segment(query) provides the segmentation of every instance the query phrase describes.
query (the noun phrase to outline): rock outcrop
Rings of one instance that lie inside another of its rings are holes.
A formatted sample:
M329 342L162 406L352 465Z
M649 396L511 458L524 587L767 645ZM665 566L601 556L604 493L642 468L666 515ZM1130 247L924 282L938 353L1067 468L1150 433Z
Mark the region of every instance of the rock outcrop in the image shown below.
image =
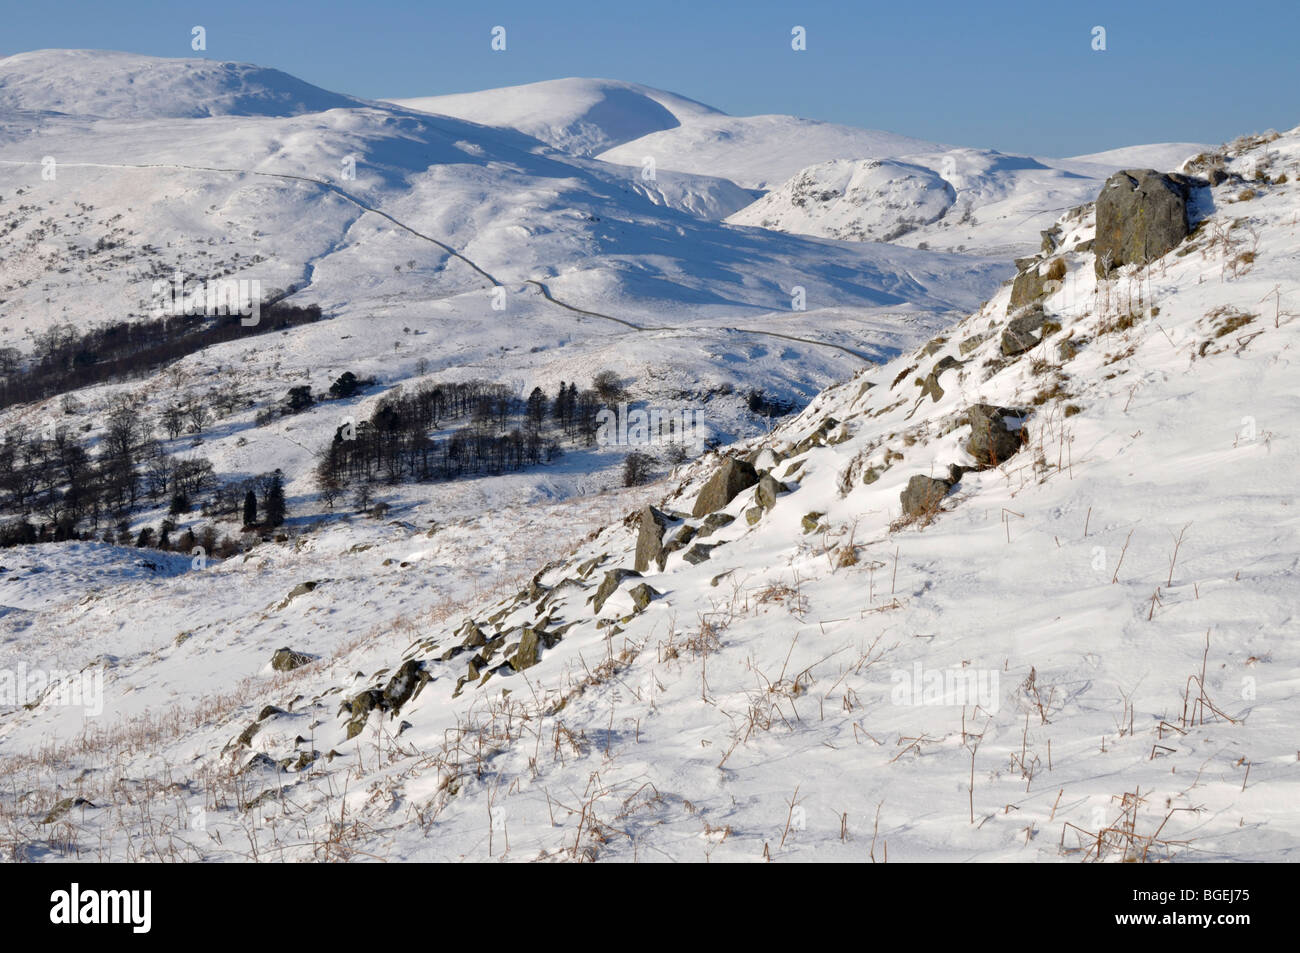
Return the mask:
M314 661L315 657L305 653L295 651L288 647L283 647L276 650L273 654L271 661L272 668L277 671L290 671Z
M755 468L745 461L728 457L701 489L692 512L695 517L703 516L723 508L740 492L756 484L759 478Z
M997 466L1011 457L1020 449L1025 438L1023 423L1026 413L1018 409L982 404L974 404L967 413L971 429L971 436L966 445L966 451L975 459L978 470Z
M1098 277L1104 277L1116 267L1127 264L1140 264L1158 259L1173 249L1189 234L1188 201L1196 180L1184 175L1161 173L1147 169L1122 171L1111 176L1104 185L1096 203L1095 271Z
M663 534L670 521L668 516L653 506L648 504L640 512L638 518L638 533L634 566L637 571L645 573L653 564L662 570L664 561Z
M936 512L941 502L953 485L949 481L918 474L910 478L908 483L899 496L904 516L910 518L921 518Z

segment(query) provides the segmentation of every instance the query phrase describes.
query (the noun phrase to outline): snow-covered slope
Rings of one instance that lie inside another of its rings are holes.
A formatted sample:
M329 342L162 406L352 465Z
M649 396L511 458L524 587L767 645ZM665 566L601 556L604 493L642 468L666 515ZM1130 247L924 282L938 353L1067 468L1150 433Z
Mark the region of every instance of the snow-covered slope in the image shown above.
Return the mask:
M0 427L44 427L52 419L93 441L102 439L113 407L124 400L158 414L165 405L212 404L219 392L240 397L201 433L163 440L168 454L204 456L224 479L241 479L279 467L286 473L292 513L303 523L330 516L312 484L316 455L338 429L340 413L368 414L400 390L439 381L487 378L526 393L615 371L634 400L675 408L707 395L708 437L725 442L763 432L769 421L745 403L752 387L795 407L866 362L886 359L988 296L1011 270L1005 261L812 239L720 224L716 219L753 198L727 181L666 172L648 182L634 169L561 153L518 131L336 96L323 111L265 115L261 102L308 104L296 80L246 66L233 72L262 78L265 96L242 114L194 116L187 103L221 103L229 70L208 62L57 51L7 59L6 90L22 89L23 113L0 112L0 347L16 347L29 360L43 334L150 316L157 281L239 279L260 282L264 293L294 287L291 303L319 304L328 319L284 333L226 342L172 363L162 374L84 388L65 411L59 398L0 411ZM381 501L440 520L528 502L560 500L616 486L625 447L574 452L549 467L449 485L387 487ZM277 414L289 388L306 385L319 395L346 371L376 384L345 407L326 401L290 418ZM136 115L151 103L113 85L153 89L170 75L175 88L160 119ZM157 504L130 516L135 532L167 516ZM115 106L69 105L97 89Z
M109 119L195 118L222 115L281 117L363 105L363 100L326 91L278 70L239 63L145 57L136 54L95 50L40 50L0 58L0 112L51 113Z
M703 115L672 129L652 133L599 154L599 158L612 162L640 165L651 157L658 167L727 178L746 188L767 190L774 187L811 162L843 158L852 159L896 156L939 149L936 144L903 135L781 115L735 117L724 115Z
M513 128L574 155L593 156L624 143L704 117L721 115L718 110L678 95L638 84L611 80L574 77L469 93L391 100L396 104L415 110L446 115L488 125Z
M728 217L729 222L810 235L865 241L893 241L908 245L1017 257L1038 248L1037 232L1050 226L1060 213L1093 197L1107 176L1121 168L1171 169L1203 148L1192 144L1158 144L1063 160L1007 155L990 150L960 149L905 155L893 160L829 161L805 168L749 206Z
M1121 168L1150 167L1168 170L1205 147L1194 143L1159 143L1064 159L1005 155L996 151L951 147L891 133L779 115L734 117L669 92L610 80L572 78L503 89L394 101L413 108L525 132L561 150L627 167L630 179L649 169L672 190L673 175L689 174L735 185L734 191L716 185L717 195L694 202L696 214L786 232L855 241L890 241L1002 257L1017 257L1037 247L1036 232L1049 226L1061 212L1091 198L1107 175Z
M429 528L432 507L412 503L391 521L331 522L205 569L144 580L119 567L94 597L54 596L36 631L24 614L0 615L0 667L35 666L102 677L102 715L44 696L0 716L2 845L11 857L134 859L649 859L1290 860L1300 847L1294 726L1300 715L1300 658L1294 640L1300 536L1289 475L1300 465L1300 447L1287 430L1297 413L1295 269L1300 262L1300 129L1236 144L1221 155L1231 177L1198 197L1196 231L1169 255L1102 288L1094 279L1093 210L1085 206L1060 218L1061 286L1042 301L1050 320L1036 346L1005 354L1009 288L929 341L827 389L800 415L737 450L772 479L696 516L700 492L724 461L718 452L681 467L664 483L539 506L487 506ZM966 472L927 514L904 519L899 494L912 480L971 465L979 403L1007 408L1025 436L996 466ZM635 575L643 502L661 510L666 558ZM286 672L269 664L281 646L300 653Z
M778 188L773 189L752 205L727 219L732 222L803 234L815 234L838 239L889 242L943 217L952 206L957 194L952 186L935 172L923 166L892 160L869 159L855 160L838 159L805 169Z

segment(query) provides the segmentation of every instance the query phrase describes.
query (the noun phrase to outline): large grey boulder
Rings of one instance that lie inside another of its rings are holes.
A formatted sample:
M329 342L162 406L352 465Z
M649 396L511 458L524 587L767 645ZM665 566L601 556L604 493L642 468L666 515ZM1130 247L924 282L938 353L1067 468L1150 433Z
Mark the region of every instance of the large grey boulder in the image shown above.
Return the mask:
M900 500L904 515L913 518L931 515L937 511L941 502L953 485L946 480L932 478L924 475L913 475L900 495Z
M1111 269L1127 264L1140 264L1158 259L1173 249L1189 234L1188 201L1196 180L1184 175L1160 173L1150 169L1119 171L1106 180L1096 204L1095 272L1100 277L1105 277Z
M1066 267L1063 259L1057 258L1048 262L1036 256L1026 259L1017 259L1018 274L1013 283L1008 308L1009 313L1031 304L1044 297L1048 292L1059 288L1066 273Z
M978 470L997 466L1011 457L1020 449L1024 438L1023 419L1027 414L1019 409L1000 407L980 403L972 406L967 413L972 432L965 449L975 459Z
M545 631L531 627L524 627L517 648L509 658L507 663L512 670L518 672L534 666L540 661L542 647L550 648L559 639L552 639Z
M701 490L691 514L696 517L704 516L726 506L738 493L756 484L759 478L755 468L750 464L735 458L727 458Z
M639 526L634 563L636 571L645 573L653 563L662 569L664 560L663 543L664 532L670 521L669 517L648 503L640 512L638 518Z
M1025 313L1010 320L1004 329L1001 340L1001 351L1004 356L1011 357L1025 352L1037 346L1041 341L1041 332L1046 320L1046 316L1040 304Z
M783 483L777 480L769 474L764 474L759 480L755 493L755 503L764 509L770 509L775 506L776 500L778 495L788 492L789 488Z

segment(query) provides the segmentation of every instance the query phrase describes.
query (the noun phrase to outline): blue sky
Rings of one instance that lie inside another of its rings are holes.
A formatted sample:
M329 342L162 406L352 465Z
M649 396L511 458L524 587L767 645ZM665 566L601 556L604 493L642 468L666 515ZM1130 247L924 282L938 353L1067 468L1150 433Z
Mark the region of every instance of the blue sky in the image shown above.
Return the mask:
M8 4L0 34L0 54L54 47L117 49L162 56L201 55L277 67L326 88L372 98L459 92L574 75L620 78L672 90L737 115L780 112L898 132L947 143L1050 155L1078 154L1148 141L1221 141L1241 133L1300 124L1300 0L1171 3L941 0L876 2L676 2L441 2L434 0L286 3L222 0L214 3L72 2ZM190 51L190 29L198 24L207 30L207 52ZM806 27L808 49L797 53L790 48L791 27ZM490 30L505 25L507 50L490 50ZM1091 49L1094 26L1106 28L1106 51Z

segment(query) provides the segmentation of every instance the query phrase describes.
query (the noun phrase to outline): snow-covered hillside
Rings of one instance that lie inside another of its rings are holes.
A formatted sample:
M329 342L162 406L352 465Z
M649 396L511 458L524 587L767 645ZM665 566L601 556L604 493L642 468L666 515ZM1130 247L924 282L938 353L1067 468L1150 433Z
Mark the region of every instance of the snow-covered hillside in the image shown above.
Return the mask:
M1300 462L1294 439L1300 129L1242 141L1187 168L1219 183L1194 194L1192 232L1165 256L1098 284L1095 211L1087 204L1058 217L1048 253L960 320L941 322L941 308L975 294L985 275L959 255L758 234L629 203L620 211L594 171L549 195L487 162L437 165L384 211L438 235L516 283L540 272L557 297L643 319L661 307L663 330L581 329L535 294L503 323L426 263L446 296L420 304L438 332L440 369L537 366L536 377L619 356L672 375L722 367L753 382L812 358L811 346L727 330L732 317L875 348L876 364L845 371L798 416L744 443L681 465L657 485L527 503L485 480L445 495L399 498L386 518L306 521L281 541L186 572L117 548L64 542L10 566L22 602L0 618L0 668L82 673L104 703L97 718L53 692L24 697L0 714L0 846L22 859L1011 860L1293 859L1299 844L1294 726L1300 714L1300 657L1294 644L1300 535L1289 478ZM348 324L294 333L274 358L298 369L363 359L401 365L408 352L383 348L413 286L375 282ZM338 302L399 236L339 201L346 242L322 255L320 289ZM836 289L825 312L760 316L759 302L803 271ZM42 568L61 559L82 559L102 572L103 586L82 596ZM910 326L886 319L872 304L923 311ZM567 219L556 210L591 190L603 198ZM431 119L380 113L415 136ZM328 332L353 327L374 340L344 345ZM459 183L463 204L435 206L449 183ZM538 340L553 356L497 351ZM492 236L513 215L524 232Z
M197 118L221 115L283 117L338 108L353 108L365 104L362 100L321 89L280 71L241 63L145 57L128 53L94 50L42 50L0 57L0 114L17 112L26 123L56 115L117 119Z
M65 419L54 401L5 410L0 425L46 426L53 418L99 440L111 405L124 398L189 404L233 387L240 405L199 438L165 441L168 452L202 452L221 473L244 477L280 465L299 513L323 512L310 486L313 457L338 427L341 409L325 403L291 419L263 420L295 385L322 392L345 370L377 382L355 409L366 414L400 387L489 376L526 392L612 370L629 385L631 398L674 407L694 394L718 393L709 410L711 436L722 441L763 431L768 421L745 407L745 392L757 382L770 396L799 407L823 386L870 361L888 357L985 298L1010 271L1006 261L813 239L725 225L717 221L754 197L729 181L664 170L647 182L640 170L559 152L520 132L321 92L272 69L84 51L46 51L2 60L5 95L16 111L0 111L0 343L30 357L52 329L83 328L149 316L157 281L256 280L266 294L293 287L290 303L320 305L329 319L285 334L221 344L178 361L161 380L97 386L77 395L82 409ZM623 450L610 450L530 475L438 491L455 513L462 497L508 501L558 498L615 483Z
M524 132L565 151L628 167L631 178L649 167L665 182L682 173L733 184L708 203L697 202L697 214L718 214L733 223L840 240L888 242L1009 258L1025 254L1038 246L1037 232L1050 226L1062 211L1091 199L1107 176L1121 168L1169 169L1206 147L1195 143L1160 143L1062 159L1007 155L990 150L951 147L890 133L780 115L733 117L670 92L610 80L572 78L496 90L394 101L412 108Z
M564 151L590 158L624 143L706 117L722 115L716 109L675 94L634 83L575 77L470 93L391 100L398 105L420 111L451 116L483 124L516 129Z
M410 108L449 115L488 125L517 129L567 152L641 169L649 158L658 168L728 179L744 189L767 190L815 159L874 157L935 150L936 144L901 135L779 115L734 117L675 93L608 79L570 78L471 93L393 100Z
M727 221L802 234L862 241L889 241L916 247L1014 257L1033 252L1040 243L1038 237L1065 210L1093 198L1108 175L1122 168L1171 169L1204 148L1196 144L1177 143L1135 147L1065 160L1006 155L989 150L959 149L906 155L890 160L830 161L807 167L748 207L730 216Z

